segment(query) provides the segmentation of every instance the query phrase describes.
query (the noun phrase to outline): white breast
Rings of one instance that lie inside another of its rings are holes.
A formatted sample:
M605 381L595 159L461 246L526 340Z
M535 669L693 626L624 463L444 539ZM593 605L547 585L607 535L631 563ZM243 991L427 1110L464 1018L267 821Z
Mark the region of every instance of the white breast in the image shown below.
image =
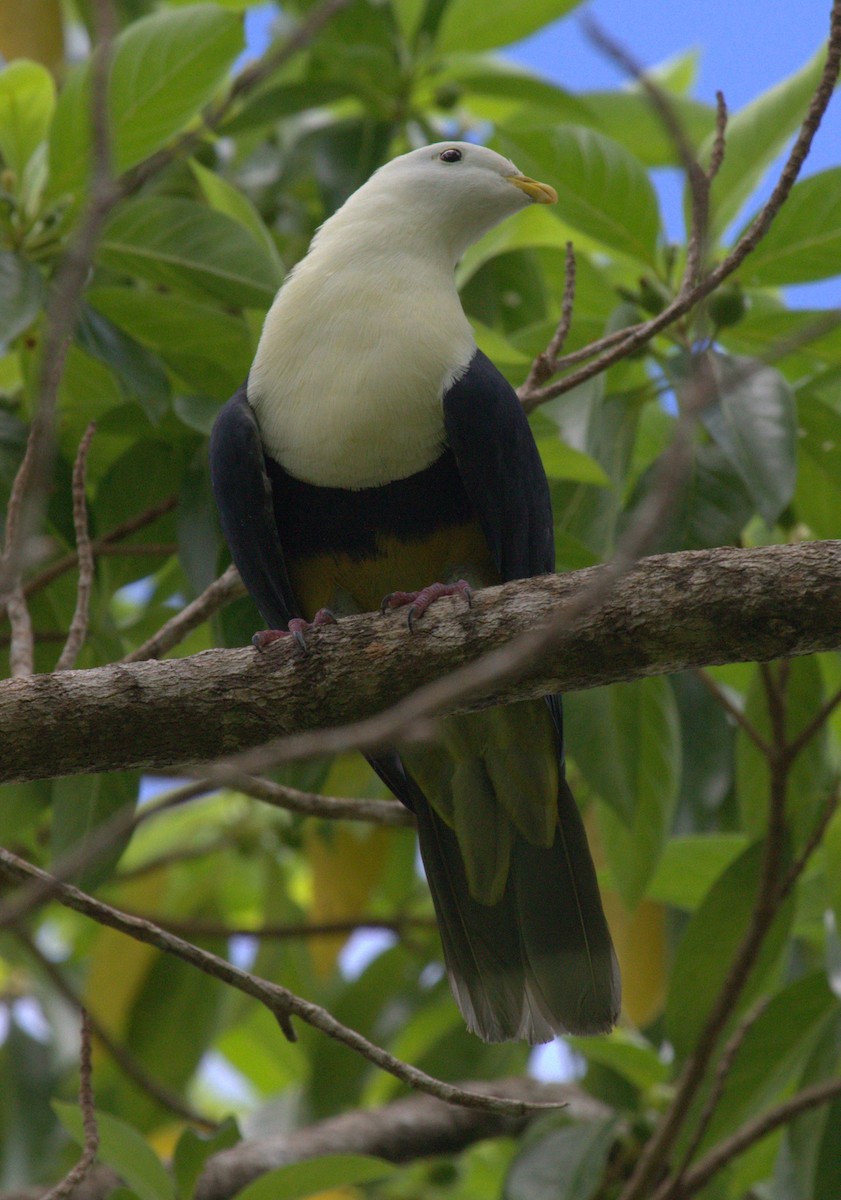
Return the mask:
M405 477L429 465L439 455L444 436L441 397L448 384L465 370L475 352L475 342L452 281L452 262L431 262L402 253L348 254L346 229L341 247L333 248L324 236L283 286L268 314L249 379L248 397L256 413L267 451L297 478L324 486L362 488Z

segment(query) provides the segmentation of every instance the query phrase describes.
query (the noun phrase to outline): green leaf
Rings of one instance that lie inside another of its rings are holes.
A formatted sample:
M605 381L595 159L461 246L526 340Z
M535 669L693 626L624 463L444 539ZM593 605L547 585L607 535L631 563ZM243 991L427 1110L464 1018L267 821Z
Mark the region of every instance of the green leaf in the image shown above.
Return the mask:
M458 287L463 288L478 270L493 258L517 250L539 246L544 246L564 250L569 236L563 225L544 206L531 206L499 225L467 250L457 269L456 276Z
M265 1174L254 1182L235 1194L235 1200L297 1200L328 1189L369 1182L386 1178L395 1173L396 1169L392 1164L373 1156L348 1154L327 1156L307 1160L288 1166L278 1168Z
M669 525L661 533L656 544L656 552L719 546L736 543L754 512L754 504L740 475L722 449L716 444L702 444L695 447L691 471L684 484L670 517ZM649 468L641 477L632 494L624 521L633 520L634 510L654 484L654 468Z
M147 157L188 124L211 98L244 45L241 18L213 4L195 4L182 11L163 10L132 23L118 38L110 78L109 103L116 169L122 172Z
M555 437L538 438L538 446L547 476L551 478L572 480L601 487L611 487L611 481L604 469L590 456L567 445Z
M89 171L91 143L91 97L89 68L86 62L68 71L58 98L50 132L48 158L49 168L45 191L46 198L54 200L75 195L76 203L81 202L83 185Z
M795 840L799 845L811 831L829 782L828 731L825 723L800 752L792 765L788 781L786 815ZM767 826L771 779L768 759L740 726L737 735L737 795L743 828L754 837L763 836ZM814 656L793 658L787 665L787 683L785 693L785 716L786 740L791 741L812 722L822 707L823 685L819 662ZM745 715L756 730L767 742L773 743L774 737L762 673L757 667L753 673L745 707Z
M205 167L193 158L189 164L210 207L228 216L237 221L247 229L257 243L262 246L271 261L278 280L283 279L284 269L275 242L256 208L246 194L236 189L221 176Z
M96 1116L99 1133L98 1159L115 1170L126 1182L141 1200L176 1200L173 1180L144 1138L137 1130L123 1121L105 1112L97 1111ZM84 1144L84 1133L81 1112L76 1105L55 1101L53 1106L61 1122L80 1146Z
M163 10L129 24L116 40L109 84L109 108L115 168L119 173L132 167L161 147L195 118L225 80L231 64L243 48L242 18L213 4L195 4L181 11ZM90 109L90 63L85 63L70 75L59 98L50 139L50 179L47 190L52 197L80 191L90 170L91 142Z
M581 0L498 0L491 15L484 0L449 0L436 37L436 49L441 52L452 51L480 51L508 45L524 38L550 22L568 13L579 4Z
M710 434L739 473L757 509L770 527L790 501L796 484L797 414L793 394L784 377L776 370L758 360L716 354L711 358L717 389L717 401L703 408L701 419Z
M601 1183L608 1155L615 1139L616 1121L612 1118L606 1120L562 1125L543 1136L530 1140L514 1159L505 1182L502 1200L590 1200Z
M10 252L0 252L0 342L9 344L32 324L40 312L44 296L44 286L40 272L32 263Z
M262 308L269 306L282 279L263 250L237 221L190 200L172 197L143 198L122 207L108 223L99 246L99 260L116 270L194 294L220 299L229 305Z
M710 236L714 239L720 236L758 185L767 169L782 151L789 137L799 126L804 118L825 62L825 52L822 48L814 57L792 76L776 85L728 119L725 158L711 189ZM708 161L712 143L712 135L701 155L702 161Z
M657 197L647 173L641 163L620 144L597 132L576 126L560 126L543 134L501 133L499 137L500 148L516 162L519 169L554 186L559 196L557 213L569 224L602 244L651 266L655 265L660 222Z
M430 77L426 87L418 96L415 102L444 110L457 103L472 113L505 124L513 118L516 128L532 128L549 117L556 123L590 125L594 123L586 103L554 83L510 62L491 56L480 58L472 54L452 54Z
M834 168L814 175L797 183L779 212L769 231L746 261L739 277L757 286L771 286L825 279L841 273L841 168Z
M580 97L590 114L589 119L580 123L589 125L622 145L646 167L682 166L682 162L673 138L669 134L647 97L635 90L587 92ZM671 95L669 103L692 147L698 148L714 127L715 118L711 107L693 99Z
M662 903L692 911L698 907L714 883L723 873L747 848L748 840L745 835L737 833L703 834L670 838L647 889L647 896Z
M227 1117L217 1129L208 1135L201 1134L191 1128L186 1128L179 1139L173 1157L173 1167L179 1200L192 1200L197 1182L206 1161L212 1156L237 1144L241 1139L237 1124L233 1117Z
M0 70L0 154L6 165L20 178L37 147L46 139L56 102L55 82L49 71L38 63L20 58Z
M63 777L53 781L53 814L51 840L51 852L54 860L77 848L102 825L125 808L132 808L136 804L139 784L139 773L128 771L108 774ZM111 847L73 877L82 888L90 889L95 887L110 875L131 835L128 831L115 846Z
M76 333L77 341L86 353L102 362L113 371L127 399L137 399L151 421L157 422L169 408L170 390L168 379L159 362L142 346L90 305L82 304Z
M677 720L673 697L664 679L652 678L571 694L565 702L570 746L574 747L575 760L591 787L623 818L631 822L645 793L656 795L664 810L670 807L679 775L680 757Z
M759 892L765 849L763 843L755 843L730 865L716 882L692 917L677 948L665 1016L667 1034L680 1058L691 1052L726 978L732 960L745 935ZM793 916L793 901L789 896L776 916L746 987L741 994L735 1011L742 1011L757 995L785 945Z
M216 1029L224 993L223 984L208 979L189 964L166 955L155 957L134 999L126 1024L125 1035L127 1043L152 1076L179 1094L193 1075ZM160 1119L163 1111L154 1097L144 1095L136 1099L132 1114L142 1128ZM225 944L220 938L213 943L202 942L218 953L223 952Z
M793 1200L835 1200L838 1194L837 1174L834 1189L824 1190L824 1183L830 1183L833 1162L837 1171L838 1153L838 1123L841 1118L841 1104L837 1098L832 1104L818 1106L799 1115L786 1128L775 1174L775 1196ZM825 1081L837 1074L841 1047L841 1017L828 1022L798 1082L797 1091Z
M841 415L815 396L810 395L803 398L799 406L799 422L802 433L799 444L798 477L795 505L799 519L805 521L818 537L837 537L841 504Z
M621 1075L635 1087L645 1090L667 1082L670 1070L654 1046L635 1033L617 1028L608 1036L586 1037L567 1037L568 1044L589 1062L598 1063Z
M217 401L228 397L245 380L253 355L254 347L248 328L241 317L182 297L139 288L111 287L93 289L88 293L91 303L139 342L155 351L188 388L214 396Z

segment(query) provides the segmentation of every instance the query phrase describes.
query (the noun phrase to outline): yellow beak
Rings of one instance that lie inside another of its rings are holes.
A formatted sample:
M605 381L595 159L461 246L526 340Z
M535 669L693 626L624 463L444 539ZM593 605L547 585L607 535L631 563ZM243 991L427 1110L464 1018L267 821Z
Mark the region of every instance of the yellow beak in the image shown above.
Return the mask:
M507 181L527 194L532 201L543 204L551 204L556 203L558 198L557 193L550 185L536 181L524 175L512 175L506 177Z

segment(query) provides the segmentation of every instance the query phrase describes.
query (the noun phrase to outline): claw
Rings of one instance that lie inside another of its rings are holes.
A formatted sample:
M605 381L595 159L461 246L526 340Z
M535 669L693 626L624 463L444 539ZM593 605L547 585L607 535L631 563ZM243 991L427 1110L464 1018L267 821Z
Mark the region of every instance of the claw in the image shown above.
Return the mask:
M472 607L473 592L466 580L460 580L453 584L434 583L416 592L392 592L385 596L380 607L381 616L385 614L387 610L410 605L407 616L407 622L410 632L414 632L415 622L433 602L443 596L461 595L466 599L468 607Z
M322 608L315 613L312 623L300 618L289 619L287 630L265 630L255 633L252 638L252 644L258 651L263 652L267 646L280 639L292 637L296 643L302 655L309 655L309 648L304 633L307 629L317 626L338 623L336 615L330 610L326 608Z

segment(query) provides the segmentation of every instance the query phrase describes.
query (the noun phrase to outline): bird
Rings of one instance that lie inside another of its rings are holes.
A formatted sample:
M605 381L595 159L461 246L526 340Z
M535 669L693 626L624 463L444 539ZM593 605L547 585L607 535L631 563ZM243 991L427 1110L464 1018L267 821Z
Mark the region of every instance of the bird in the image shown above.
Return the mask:
M289 635L305 647L308 627L380 608L389 620L404 606L413 629L441 595L460 595L469 603L473 589L554 571L553 519L548 484L527 418L512 386L480 350L456 289L455 268L467 248L498 223L533 204L556 203L556 190L521 173L509 159L482 145L455 141L421 146L385 163L318 228L307 253L289 272L267 314L248 379L219 412L210 439L211 482L230 554L269 629L255 635L256 646ZM614 1026L620 1006L619 972L582 820L565 775L561 698L551 696L440 718L435 738L370 756L372 768L416 818L421 856L434 905L451 989L469 1030L485 1041L545 1042L562 1033L598 1034Z

